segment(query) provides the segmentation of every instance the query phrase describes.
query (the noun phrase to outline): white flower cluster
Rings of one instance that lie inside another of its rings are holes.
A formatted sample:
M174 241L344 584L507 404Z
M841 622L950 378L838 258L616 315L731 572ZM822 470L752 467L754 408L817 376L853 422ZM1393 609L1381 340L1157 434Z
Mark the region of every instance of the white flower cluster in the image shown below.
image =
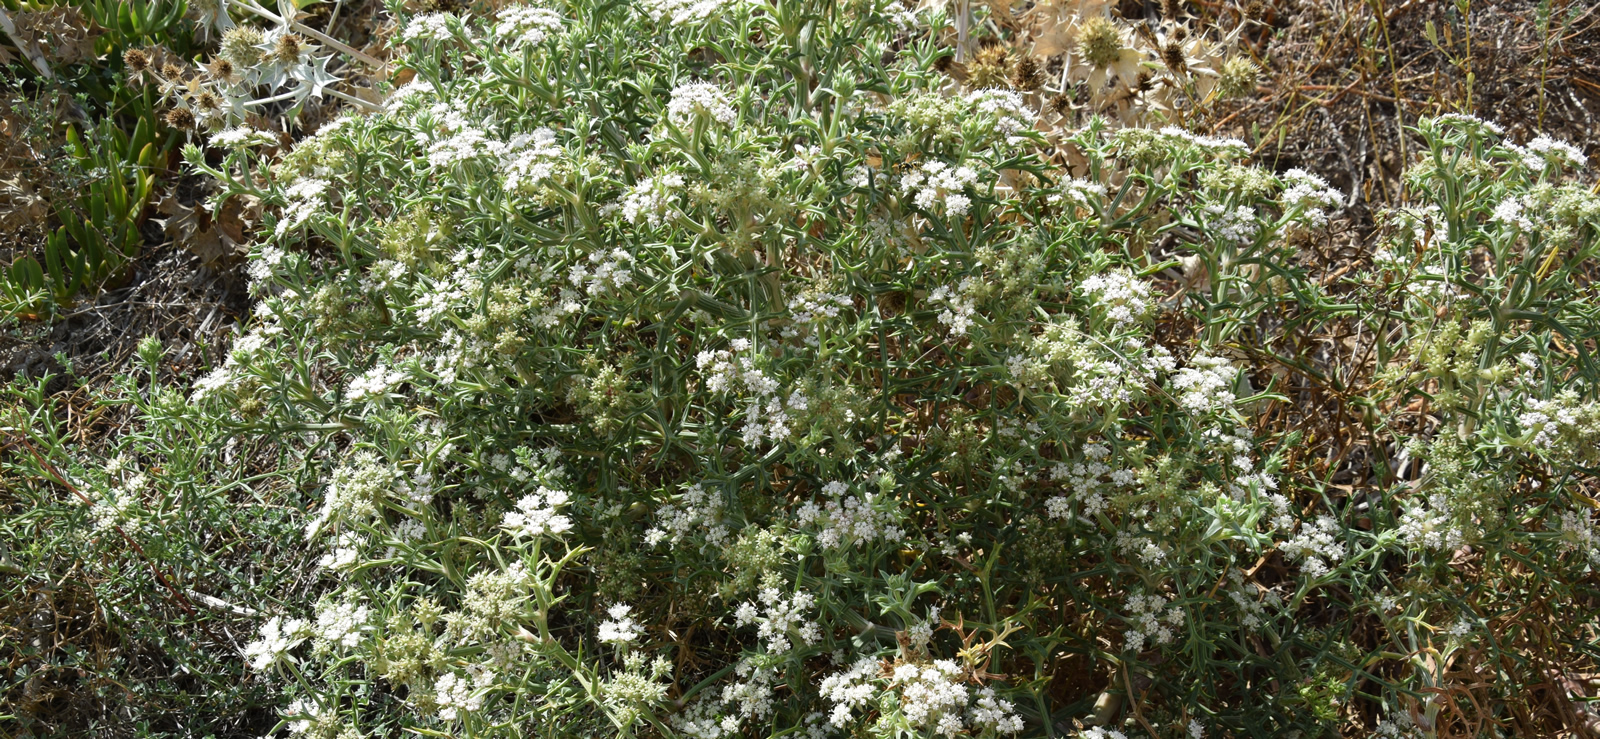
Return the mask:
M1158 131L1170 143L1190 145L1222 157L1241 157L1250 154L1250 147L1244 142L1236 138L1224 138L1193 134L1175 126L1167 126Z
M556 141L555 132L548 128L541 128L527 134L520 134L513 137L502 154L501 170L504 178L503 187L507 192L527 193L554 174L561 160L562 150Z
M668 22L674 25L683 25L703 22L726 7L731 7L746 0L644 0L643 6L647 13L657 22Z
M631 223L638 224L642 219L652 227L658 227L663 223L665 214L671 200L686 183L681 174L669 173L639 180L624 196L621 207L624 218Z
M282 237L291 230L302 225L316 214L325 201L325 197L329 184L326 180L311 178L302 178L286 189L284 193L287 203L274 231L275 237Z
M220 131L212 136L210 140L210 145L217 148L240 149L255 145L271 145L277 143L277 139L271 134L257 129L249 125L241 125Z
M572 285L584 289L587 294L594 297L621 290L633 281L632 267L635 257L620 248L614 248L609 251L597 250L588 256L589 265L578 263L571 266L568 277Z
M1533 223L1524 212L1524 206L1520 198L1514 195L1509 195L1500 201L1494 209L1491 219L1496 222L1525 231L1533 230Z
M570 495L564 491L552 489L541 485L536 491L523 497L518 501L516 510L505 513L500 526L517 537L522 538L561 534L571 529L573 523L567 516L557 513L559 509L567 504Z
M864 656L844 671L830 675L822 680L819 686L820 697L831 702L833 706L830 715L830 722L834 727L843 728L851 721L853 711L866 705L875 697L878 691L874 683L882 669L879 660Z
M1330 564L1337 564L1345 559L1347 552L1345 545L1337 540L1341 527L1333 517L1324 515L1312 521L1303 523L1297 535L1280 546L1287 557L1302 560L1302 571L1312 578L1319 578L1330 572Z
M899 713L912 730L928 730L950 738L969 730L1013 733L1020 731L1023 725L1011 702L998 698L992 689L986 688L973 692L964 684L965 676L956 661L943 659L925 663L903 662L891 668L867 656L860 659L845 671L828 676L819 685L820 696L832 704L828 722L835 728L844 728L853 720L855 711L871 705L880 692L879 683L887 678L890 688L898 693Z
M494 26L494 33L500 40L515 48L525 45L537 45L561 30L563 21L560 15L551 10L530 5L506 7L497 14L498 23Z
M1474 132L1487 132L1497 136L1504 135L1504 128L1493 122L1487 121L1472 115L1455 113L1448 113L1432 118L1433 124L1448 124L1455 127Z
M1220 411L1231 406L1235 400L1234 390L1237 372L1228 360L1201 354L1191 358L1190 367L1181 369L1173 374L1170 381L1174 393L1178 395L1179 405L1190 412L1198 414Z
M978 173L973 168L966 166L953 167L941 161L929 161L900 177L900 187L903 193L913 197L913 201L918 208L931 212L936 205L942 204L949 215L956 216L965 215L970 207L970 198L963 192L965 188L976 184Z
M481 667L470 671L472 675L468 677L452 671L446 672L438 677L434 685L434 700L438 708L438 714L441 719L451 721L462 718L464 714L474 713L482 709L486 690L494 684L495 674Z
M365 605L349 601L326 601L318 607L313 633L320 642L331 647L352 648L359 644L372 611Z
M1108 504L1104 494L1105 486L1109 484L1117 488L1128 488L1137 482L1136 472L1132 469L1119 469L1113 467L1105 461L1110 455L1109 447L1102 444L1087 444L1082 450L1087 461L1070 464L1057 462L1050 471L1050 480L1063 483L1070 496L1054 496L1046 501L1047 514L1053 518L1064 519L1072 515L1071 502L1076 501L1083 505L1085 515L1096 516L1105 511Z
M1548 458L1560 462L1581 459L1587 453L1592 454L1594 441L1600 434L1600 403L1582 400L1574 389L1569 388L1561 391L1554 397L1547 400L1531 398L1526 401L1526 409L1518 415L1517 423L1532 448Z
M737 608L734 615L736 627L756 626L758 635L769 654L783 654L789 652L792 647L791 637L797 637L807 644L816 644L822 637L821 629L816 622L806 620L805 613L815 606L814 597L799 591L786 600L776 587L768 587L761 590L758 595L760 606L753 602L746 601Z
M714 493L706 491L701 483L696 483L685 488L678 503L665 505L656 512L658 524L646 532L645 541L648 546L654 547L666 542L677 545L697 529L703 529L705 542L711 547L721 547L728 543L732 533L730 527L723 519L723 506L720 497Z
M306 525L307 538L315 536L326 524L344 521L364 521L374 516L398 475L393 467L383 462L371 451L361 450L349 456L334 473L324 492L324 503L317 516Z
M737 119L737 114L720 88L713 84L701 82L681 83L673 89L668 107L668 117L671 122L680 127L688 127L702 117L714 120L721 124L731 126Z
M1408 506L1402 515L1398 529L1400 540L1408 546L1433 550L1454 551L1461 546L1465 537L1464 533L1454 520L1453 510L1444 494L1436 492L1428 496L1426 505L1416 502Z
M1561 514L1560 537L1560 545L1563 552L1574 552L1585 558L1593 566L1600 567L1600 527L1591 513L1584 511L1568 511Z
M1587 158L1581 149L1567 142L1552 138L1544 134L1540 134L1522 147L1507 143L1501 144L1520 158L1524 166L1536 172L1541 172L1552 163L1581 169L1587 165Z
M95 531L104 531L122 525L130 519L139 502L139 491L143 486L145 478L142 474L132 478L139 483L138 487L127 485L106 491L104 497L93 504L90 514L94 521Z
M1257 212L1253 208L1243 205L1230 209L1218 204L1207 204L1201 210L1205 228L1223 240L1241 245L1249 244L1255 240L1260 231L1260 225Z
M1420 739L1425 735L1407 713L1396 713L1392 718L1379 721L1374 730L1374 736L1384 739Z
M413 16L401 31L398 38L401 43L414 47L425 42L437 43L449 41L454 37L450 28L452 21L460 22L457 17L451 14L434 12Z
M637 641L643 632L642 627L631 617L632 607L625 604L616 604L607 609L610 620L600 623L598 634L600 641L623 647Z
M819 506L816 502L807 502L797 514L802 524L818 528L817 543L827 549L840 549L852 546L861 547L875 541L897 542L905 538L905 531L898 525L899 517L893 511L883 510L884 502L869 493L862 497L843 497L848 490L846 484L835 481L824 486L824 490L832 499Z
M1303 215L1313 226L1321 226L1327 224L1331 211L1339 209L1343 201L1343 194L1330 186L1324 178L1295 167L1284 173L1282 178L1286 186L1280 198L1283 209L1287 211L1295 207L1301 207Z
M895 667L891 679L899 690L901 702L900 708L907 722L916 727L929 728L947 737L954 737L965 729L960 712L965 707L968 697L968 689L963 683L961 669L954 660L940 659L926 665L904 663Z
M1013 91L998 89L983 89L970 92L967 97L977 113L994 119L996 131L1005 134L1014 134L1030 129L1035 119L1034 111L1026 104L1019 93ZM1007 143L1017 143L1014 139Z
M263 672L311 635L309 624L303 619L286 619L274 616L261 626L259 638L243 647L242 653L252 669Z
M943 304L946 308L937 317L938 321L949 327L950 333L955 336L965 336L974 323L976 308L973 294L979 285L978 278L968 276L954 289L947 286L936 287L929 295L930 302Z
M1096 311L1105 315L1114 330L1122 329L1150 315L1152 311L1151 290L1148 284L1140 280L1127 270L1116 270L1088 277L1079 286L1083 293L1093 301Z
M291 735L311 735L317 730L337 720L334 709L321 707L311 696L302 696L291 702L284 711L283 715L287 718L293 718L288 723L287 728Z
M754 445L765 439L776 442L791 438L798 420L796 416L809 409L809 399L799 390L791 392L787 398L782 397L780 384L757 366L751 356L735 356L734 352L747 355L752 345L749 340L740 338L730 342L732 350L705 350L697 355L697 365L704 374L706 390L713 393L726 393L743 397L746 402L741 436L745 444Z
M317 565L322 568L341 571L349 569L362 562L362 555L368 542L366 538L357 532L347 531L341 533L336 537L332 549L320 558Z
M1258 593L1252 592L1244 585L1242 571L1234 569L1228 574L1234 585L1225 592L1239 610L1241 625L1248 629L1253 629L1262 625L1267 604L1281 605L1281 599L1271 591L1266 591L1266 601L1258 599Z
M1081 739L1129 739L1126 734L1120 731L1112 729L1106 729L1099 727L1090 727L1083 730L1080 735Z
M853 187L865 189L872 183L873 176L877 170L867 165L863 164L854 166L847 174L845 178L846 183Z
M1142 652L1148 639L1158 645L1168 645L1177 638L1174 629L1181 628L1185 621L1185 612L1160 595L1143 595L1135 593L1129 595L1123 604L1128 613L1127 619L1133 626L1124 635L1126 651Z
M360 402L372 398L382 398L393 388L409 379L408 373L402 369L394 369L383 363L379 363L350 381L345 395L351 402Z
M785 327L783 334L786 338L800 337L804 328L804 343L816 347L821 341L816 332L824 323L839 316L842 311L851 309L853 305L851 298L847 295L829 293L817 291L808 291L793 298L788 305L793 324Z
M1077 178L1070 178L1062 181L1059 186L1060 192L1049 196L1048 201L1052 203L1069 202L1088 208L1094 209L1102 204L1107 193L1106 187L1099 183Z

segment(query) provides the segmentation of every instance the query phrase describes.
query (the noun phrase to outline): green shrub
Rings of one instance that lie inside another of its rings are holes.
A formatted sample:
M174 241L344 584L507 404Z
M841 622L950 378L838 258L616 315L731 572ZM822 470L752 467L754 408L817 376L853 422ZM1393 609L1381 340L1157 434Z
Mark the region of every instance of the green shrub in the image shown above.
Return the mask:
M1467 725L1521 722L1520 692L1594 656L1596 503L1582 492L1596 449L1593 289L1585 278L1597 244L1600 198L1564 172L1585 163L1575 148L1543 138L1514 147L1489 124L1459 115L1421 121L1427 153L1406 173L1412 204L1386 213L1380 252L1340 275L1313 265L1316 241L1346 197L1309 172L1251 168L1242 141L1093 122L1055 150L1037 126L1038 97L1004 90L959 90L934 69L944 17L886 3L659 3L509 6L490 20L435 14L401 18L397 39L415 76L376 113L340 117L286 153L250 127L229 127L211 139L230 153L216 166L190 146L185 159L220 182L216 200L252 195L275 208L251 257L255 316L221 367L183 391L155 382L161 347L145 345L147 385L129 378L104 402L136 411L108 458L68 443L38 391L11 423L42 451L10 460L30 497L119 580L107 591L142 595L120 618L184 617L143 627L178 638L211 687L249 665L255 677L226 695L280 710L274 731L306 736L1097 736L1316 736L1356 727L1387 736L1435 736ZM1326 422L1361 427L1360 464L1306 458ZM269 64L286 74L316 61L310 52ZM1304 417L1319 393L1331 418ZM66 480L91 503L60 501Z

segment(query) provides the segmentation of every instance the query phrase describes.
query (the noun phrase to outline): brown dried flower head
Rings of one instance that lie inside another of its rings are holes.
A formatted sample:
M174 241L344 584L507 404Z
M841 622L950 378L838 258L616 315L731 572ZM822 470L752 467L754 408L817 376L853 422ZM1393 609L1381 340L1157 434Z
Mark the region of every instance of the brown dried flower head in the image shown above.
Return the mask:
M1012 77L1012 87L1022 91L1034 91L1044 86L1045 78L1039 64L1032 56L1025 55L1016 62Z
M237 82L239 77L237 69L233 62L226 58L220 56L213 59L206 67L208 73L215 79L231 84Z
M130 48L123 53L123 60L128 70L135 74L143 73L149 69L151 62L150 56L145 50L134 48Z
M191 130L196 124L196 118L192 111L186 108L177 107L170 110L165 114L164 118L167 124L174 128L182 130Z

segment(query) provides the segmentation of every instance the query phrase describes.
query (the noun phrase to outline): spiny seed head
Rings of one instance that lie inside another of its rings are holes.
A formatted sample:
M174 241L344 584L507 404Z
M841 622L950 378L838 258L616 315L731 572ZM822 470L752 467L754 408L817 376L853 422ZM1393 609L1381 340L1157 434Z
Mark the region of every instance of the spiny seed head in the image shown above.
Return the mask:
M233 62L224 57L215 57L207 66L208 73L215 79L229 83L237 81L238 76L236 67Z
M992 39L985 39L976 55L976 63L991 64L1003 64L1008 55L1007 48Z
M977 88L1002 87L1008 84L1008 68L1007 49L997 44L991 44L980 49L975 55L972 63L968 68L968 78L967 83L970 87Z
M1181 26L1181 25L1174 28L1171 34L1172 38L1179 41L1185 40L1188 35L1188 30L1186 26Z
M131 48L124 52L123 60L128 70L136 74L141 73L149 69L151 63L151 59L148 53L141 49Z
M274 45L271 57L284 62L298 61L304 50L303 40L296 34L285 34L278 38Z
M1261 22L1265 19L1266 9L1265 3L1260 0L1251 0L1244 6L1243 15L1246 20Z
M1182 12L1181 2L1178 0L1162 0L1162 16L1168 20L1175 21L1181 16Z
M1175 74L1184 74L1187 69L1184 53L1178 42L1172 40L1162 48L1162 58L1165 65Z
M1082 57L1088 64L1097 69L1102 69L1110 66L1119 60L1123 49L1123 34L1114 21L1104 17L1092 17L1081 26L1079 33L1079 50Z
M196 119L192 111L180 107L169 110L165 115L165 120L168 125L174 128L182 130L188 130L193 128L196 123Z
M1070 114L1073 104L1072 99L1067 93L1058 93L1050 98L1046 103L1046 108L1060 116L1064 117Z
M160 71L163 76L170 80L181 80L185 75L185 70L180 66L172 62L166 62L161 67Z
M1045 79L1038 63L1032 56L1024 55L1017 62L1013 71L1012 80L1012 86L1018 90L1027 91L1037 90L1044 85Z
M209 112L214 112L220 110L221 106L221 100L216 94L208 90L203 90L195 96L194 101L195 106L201 110Z
M1251 59L1236 55L1226 60L1219 71L1218 93L1225 97L1236 97L1253 94L1258 84L1260 69Z
M219 50L219 56L228 60L238 68L246 68L253 67L261 61L261 50L257 47L265 41L261 31L249 26L239 25L228 30L223 36Z

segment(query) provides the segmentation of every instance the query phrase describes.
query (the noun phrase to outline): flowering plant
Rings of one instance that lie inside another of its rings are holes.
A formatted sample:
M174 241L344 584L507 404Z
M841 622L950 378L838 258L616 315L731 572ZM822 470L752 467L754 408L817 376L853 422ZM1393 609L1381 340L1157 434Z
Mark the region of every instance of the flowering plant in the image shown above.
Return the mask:
M1356 273L1320 276L1307 260L1347 195L1301 169L1277 174L1248 164L1249 145L1171 127L1050 129L1039 102L1012 90L963 90L936 71L937 35L893 2L511 5L492 17L400 14L396 53L415 77L372 111L351 111L287 151L252 133L224 130L220 159L188 147L188 166L270 208L248 267L259 305L225 361L185 391L125 384L111 403L133 404L145 430L123 439L115 467L56 443L38 461L93 500L94 527L150 542L182 523L186 504L263 512L262 535L298 537L252 567L294 575L224 581L250 595L253 637L229 655L282 692L275 732L311 737L592 735L733 736L1124 736L1105 725L1127 717L1139 731L1184 736L1310 732L1355 700L1394 731L1434 732L1461 708L1442 686L1473 640L1513 611L1460 563L1488 556L1547 574L1548 598L1577 603L1600 563L1592 499L1581 493L1600 435L1587 343L1600 328L1577 296L1597 245L1600 199L1566 173L1584 157L1559 141L1509 145L1490 124L1448 115L1418 124L1429 149L1406 175L1416 204L1386 214L1381 251ZM1362 424L1371 443L1335 463L1306 458L1315 441L1284 419L1333 387L1340 423ZM1299 342L1347 326L1367 359Z

